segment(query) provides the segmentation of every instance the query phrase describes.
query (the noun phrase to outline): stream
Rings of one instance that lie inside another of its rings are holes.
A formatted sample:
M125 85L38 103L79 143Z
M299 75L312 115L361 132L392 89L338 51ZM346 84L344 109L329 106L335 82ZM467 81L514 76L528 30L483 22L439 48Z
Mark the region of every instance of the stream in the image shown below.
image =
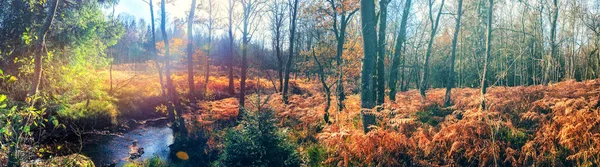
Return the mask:
M135 161L142 161L157 156L166 161L168 161L169 152L170 150L169 145L173 144L173 130L167 126L166 121L157 121L152 123L137 125L121 135L108 135L92 134L86 137L86 141L81 152L92 159L96 166L103 166L110 165L123 166L126 162L130 161L130 148L135 140L138 144L138 148L143 148L144 153Z

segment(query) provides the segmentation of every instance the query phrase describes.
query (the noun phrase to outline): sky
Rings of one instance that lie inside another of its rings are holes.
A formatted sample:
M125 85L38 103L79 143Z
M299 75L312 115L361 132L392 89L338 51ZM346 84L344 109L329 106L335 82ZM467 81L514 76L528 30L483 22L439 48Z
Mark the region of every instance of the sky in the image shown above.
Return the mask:
M149 5L144 1L148 0L120 0L119 4L115 6L115 15L124 14L128 14L132 15L137 19L144 19L148 24L151 19ZM172 18L175 17L187 20L187 12L190 10L191 0L175 0L173 4L169 3L166 5L167 19L167 24L171 24ZM228 16L226 8L228 4L228 0L214 0L217 8L212 10L216 13L216 17L225 20ZM155 15L155 19L159 19L160 15L160 5L157 4L162 0L153 0ZM263 35L263 33L268 40L269 28L259 28L255 33ZM195 14L197 18L202 17L206 18L208 14L205 11L197 9ZM260 22L260 26L270 26L266 22L268 19L265 14ZM225 34L224 29L216 29L214 35L219 36ZM207 0L197 0L197 5L206 5ZM195 28L204 31L206 30L205 26L201 26L196 23ZM234 34L235 38L239 38L241 34L236 27ZM240 4L237 2L235 11L239 13ZM112 9L107 9L104 11L108 16L112 11ZM238 26L239 26L239 23L234 23ZM185 29L188 26L184 26Z
M115 14L117 15L123 13L127 13L132 15L136 17L137 19L142 18L145 20L150 20L149 5L143 0L121 0L119 4L115 8ZM186 11L190 11L191 0L177 0L172 4L167 4L166 9L167 15L170 17L187 18ZM160 7L157 2L160 2L160 0L153 0L155 13L155 17L158 17L158 13L160 9ZM225 1L220 0L216 0L217 6L221 6L226 5ZM200 4L202 0L198 0L196 4Z

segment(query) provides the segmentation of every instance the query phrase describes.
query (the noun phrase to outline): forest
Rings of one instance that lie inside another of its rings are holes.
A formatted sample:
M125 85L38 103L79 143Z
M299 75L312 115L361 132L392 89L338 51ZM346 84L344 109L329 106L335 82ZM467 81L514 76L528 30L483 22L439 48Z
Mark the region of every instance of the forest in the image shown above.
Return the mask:
M107 0L0 0L0 166L123 166L130 167L207 166L590 166L600 166L600 1L596 0Z

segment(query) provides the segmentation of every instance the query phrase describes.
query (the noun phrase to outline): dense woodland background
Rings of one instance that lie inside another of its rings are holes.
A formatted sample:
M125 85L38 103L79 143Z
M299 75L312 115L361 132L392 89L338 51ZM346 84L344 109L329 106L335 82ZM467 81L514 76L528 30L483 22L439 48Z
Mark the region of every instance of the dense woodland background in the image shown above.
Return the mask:
M80 152L87 133L101 129L114 132L135 120L166 117L177 135L172 151L178 159L169 162L183 166L196 165L243 166L265 164L273 166L353 166L357 165L406 166L441 166L445 165L514 166L532 165L567 166L594 166L600 164L599 78L600 72L600 1L592 0L223 0L190 0L185 18L170 17L166 6L185 0L139 0L150 6L151 20L144 20L125 13L114 14L120 0L2 0L0 4L0 104L1 145L0 165L19 166L38 158L47 159ZM148 165L156 162L132 161L132 165ZM177 150L184 150L186 158L182 158ZM191 142L199 146L186 149ZM245 156L239 152L257 153Z

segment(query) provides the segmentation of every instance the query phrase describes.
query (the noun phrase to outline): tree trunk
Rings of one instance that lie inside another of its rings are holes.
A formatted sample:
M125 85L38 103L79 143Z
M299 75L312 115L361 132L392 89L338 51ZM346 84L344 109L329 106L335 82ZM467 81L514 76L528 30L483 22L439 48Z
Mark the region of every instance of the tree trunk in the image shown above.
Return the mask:
M187 60L188 76L189 96L190 101L193 100L195 92L194 87L194 74L193 65L194 67L193 58L193 29L193 23L196 4L196 0L192 0L191 8L190 11L188 19L188 33L187 54Z
M386 33L387 17L387 7L390 1L391 0L380 0L379 4L380 4L379 22L378 43L378 52L376 74L377 80L373 82L376 83L376 105L382 105L385 101L385 72L384 68L385 68L384 64L385 60Z
M550 45L551 51L550 49L550 54L547 54L545 71L544 72L544 77L543 86L547 86L551 79L550 78L550 73L552 66L552 59L554 59L556 55L556 42L555 37L556 39L556 34L557 20L559 12L558 4L558 0L553 0L553 13L551 23L552 24L551 29L550 36L551 34L550 41L551 41Z
M169 111L168 112L168 117L171 122L175 122L175 111L177 107L174 106L178 105L177 95L177 93L174 87L173 88L172 80L170 72L170 60L169 56L170 52L169 47L169 42L166 29L166 10L165 8L166 4L165 0L161 0L161 27L163 39L165 46L165 56L164 54L165 62L165 67L166 81L167 93L168 91L167 97L170 103L167 107Z
M41 57L48 56L45 39L46 39L46 35L50 28L53 22L60 0L55 0L51 5L49 13L43 25L37 33L38 37L39 38L37 42L36 51L34 59L34 75L32 81L32 85L27 95L32 97L30 103L31 105L35 104L36 98L41 81L42 75L42 67L43 61Z
M289 55L287 61L284 81L283 90L282 95L283 93L283 100L285 104L289 103L287 94L289 87L289 78L290 72L292 69L292 65L294 53L294 48L296 24L297 8L298 4L298 0L294 0L293 8L291 12L292 16L291 21L290 40L289 51Z
M493 0L489 0L488 16L487 20L487 24L486 45L486 53L484 59L483 73L481 77L482 77L481 82L481 108L482 110L486 110L486 102L485 97L487 86L486 78L487 74L488 60L491 54L492 31L492 27L493 7Z
M361 20L364 52L363 53L364 56L362 65L361 80L362 83L361 88L361 115L363 126L363 130L366 134L369 130L369 126L375 124L375 116L371 113L371 109L375 106L375 99L373 96L374 87L372 74L375 67L375 61L377 50L377 41L375 25L375 19L376 21L375 12L375 5L373 0L361 0Z
M205 75L204 96L207 96L209 80L210 72L210 53L212 49L212 45L213 25L214 20L213 15L213 9L214 3L213 5L213 0L209 0L208 2L209 8L208 32L208 44L207 53L206 68Z
M317 58L313 47L312 49L312 55L318 67L318 73L319 78L324 90L325 90L326 100L326 106L324 110L325 114L324 115L324 120L327 124L331 124L330 119L329 121L330 116L329 111L331 104L331 96L330 85L329 87L326 83L326 80L323 68L320 62Z
M153 1L151 0L149 0L150 11L151 17L152 38L152 42L151 51L153 55L155 60L154 61L156 67L158 71L161 90L162 95L164 96L166 95L164 82L163 79L162 69L159 63L159 58L157 52L156 44L155 23L153 7Z
M452 44L452 52L451 54L449 66L450 68L448 77L449 79L446 85L446 90L444 106L450 106L451 104L451 90L454 86L455 75L454 68L455 64L456 50L459 32L460 32L461 19L462 15L462 6L463 0L458 0L458 7L456 23L455 27L455 31L453 35Z
M431 56L432 48L435 37L439 23L440 17L442 13L442 8L443 10L445 0L442 0L441 4L439 8L438 13L434 23L431 19L433 25L430 37L428 44L426 55L424 60L424 64L423 69L421 80L420 93L421 97L424 102L426 98L426 91L428 87L428 83L429 67L429 60ZM433 3L430 3L429 12L431 18L432 15L432 7Z
M400 58L402 51L403 45L405 41L406 28L408 17L410 13L411 4L411 0L407 0L404 8L400 26L400 31L398 35L392 62L392 66L390 72L390 78L388 86L390 90L389 96L390 100L395 101L396 99L397 79L399 70Z
M229 77L229 83L228 90L230 95L234 95L235 94L233 76L233 68L235 57L234 59L233 44L233 16L234 0L230 0L229 3L229 7L228 9L229 15L228 19L229 23L228 31L229 39L229 59L228 63L229 69L229 74L228 79Z

